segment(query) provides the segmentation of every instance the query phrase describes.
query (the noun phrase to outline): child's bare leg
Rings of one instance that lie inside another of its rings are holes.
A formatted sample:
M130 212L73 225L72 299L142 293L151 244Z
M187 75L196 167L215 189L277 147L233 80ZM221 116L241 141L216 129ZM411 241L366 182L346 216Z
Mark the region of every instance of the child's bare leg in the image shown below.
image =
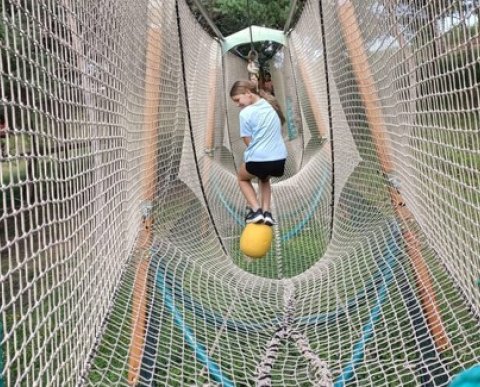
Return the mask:
M237 179L241 190L246 200L248 205L255 211L260 208L255 191L251 182L251 180L255 177L247 172L245 165L245 163L242 163L238 171Z
M261 196L261 208L265 211L270 211L271 199L271 186L270 179L268 179L264 181L260 180L259 185Z

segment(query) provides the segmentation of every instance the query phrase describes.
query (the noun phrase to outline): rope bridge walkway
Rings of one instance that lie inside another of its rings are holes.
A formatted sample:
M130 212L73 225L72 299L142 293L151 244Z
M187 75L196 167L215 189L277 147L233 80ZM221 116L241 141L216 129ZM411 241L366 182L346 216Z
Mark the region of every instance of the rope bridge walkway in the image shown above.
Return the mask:
M289 153L285 176L273 180L274 242L265 259L249 260L238 250L245 206L235 175L245 149L239 135L238 112L227 93L234 81L247 78L246 62L203 29L184 0L84 1L69 0L35 1L1 0L1 72L0 265L0 386L336 386L446 386L459 374L480 363L480 212L479 5L475 2L432 2L420 5L402 1L306 1L296 26L283 36L284 44L269 63L276 97L286 113L285 137Z

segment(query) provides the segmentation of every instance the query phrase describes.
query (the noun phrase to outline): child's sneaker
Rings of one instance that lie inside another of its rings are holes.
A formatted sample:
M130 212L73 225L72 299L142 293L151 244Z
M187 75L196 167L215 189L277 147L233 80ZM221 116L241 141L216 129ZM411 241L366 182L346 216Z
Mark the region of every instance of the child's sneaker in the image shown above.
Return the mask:
M264 219L264 224L269 225L267 226L272 226L276 224L275 220L273 218L271 213L266 211L266 212L263 213Z
M246 216L245 220L247 224L252 223L262 223L264 222L264 218L263 211L260 209L256 210L258 211L252 211L254 210L250 209Z

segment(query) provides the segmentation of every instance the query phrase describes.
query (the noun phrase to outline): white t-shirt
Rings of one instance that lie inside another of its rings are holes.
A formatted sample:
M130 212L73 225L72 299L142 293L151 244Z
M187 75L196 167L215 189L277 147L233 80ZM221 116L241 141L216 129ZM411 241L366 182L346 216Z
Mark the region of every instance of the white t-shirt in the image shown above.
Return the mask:
M244 153L244 162L259 161L273 161L286 159L287 155L287 150L282 135L280 118L274 108L264 99L262 98L255 103L244 108L240 113L240 133L241 137L251 137L252 139Z

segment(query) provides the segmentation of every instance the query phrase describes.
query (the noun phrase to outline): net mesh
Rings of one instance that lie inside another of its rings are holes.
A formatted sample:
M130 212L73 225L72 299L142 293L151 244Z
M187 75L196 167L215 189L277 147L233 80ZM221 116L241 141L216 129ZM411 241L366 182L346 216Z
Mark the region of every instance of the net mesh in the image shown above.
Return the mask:
M234 175L244 156L236 109L227 94L234 81L247 78L246 62L230 52L222 56L220 43L204 31L183 0L92 1L1 1L1 107L0 324L0 386L59 385L272 386L415 386L446 385L458 372L480 362L478 326L480 315L480 209L479 62L478 4L474 2L416 2L348 0L333 2L308 1L284 48L269 63L276 96L288 118L283 130L289 153L285 177L273 179L274 242L267 256L259 260L246 259L238 248L246 205Z

